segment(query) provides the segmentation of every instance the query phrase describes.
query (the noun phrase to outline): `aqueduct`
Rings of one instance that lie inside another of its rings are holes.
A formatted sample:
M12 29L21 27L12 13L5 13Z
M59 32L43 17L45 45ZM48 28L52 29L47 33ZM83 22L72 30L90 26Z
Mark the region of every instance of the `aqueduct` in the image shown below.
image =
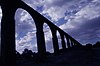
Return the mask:
M3 17L2 15L1 28L1 55L3 63L10 64L10 65L16 61L14 61L15 59L15 22L14 18L16 10L19 8L21 8L25 10L31 15L34 20L36 27L36 31L37 29L36 33L37 39L38 52L41 56L45 56L46 51L45 42L43 28L43 24L46 23L50 28L52 34L52 38L53 42L54 53L58 53L59 52L58 39L56 34L57 32L58 31L61 37L62 47L62 49L66 49L66 44L64 39L66 39L63 37L66 37L67 43L68 48L73 47L75 45L76 45L80 46L81 44L65 32L51 22L36 11L32 8L23 2L24 1L18 0L0 0L0 5L2 9Z

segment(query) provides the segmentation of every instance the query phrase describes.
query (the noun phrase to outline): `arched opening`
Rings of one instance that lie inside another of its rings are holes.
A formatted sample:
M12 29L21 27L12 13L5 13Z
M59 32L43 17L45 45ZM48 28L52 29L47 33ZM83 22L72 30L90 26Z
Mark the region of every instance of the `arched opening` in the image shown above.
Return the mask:
M52 34L49 26L45 23L44 22L43 29L45 38L45 42L46 44L45 43L46 47L46 52L54 53L53 44L52 38Z
M2 14L2 10L0 5L0 57L1 55L1 24Z
M64 35L65 45L66 43L66 48L68 48L67 41L66 37Z
M60 33L57 31L56 36L57 34L58 41L59 49L62 49L62 45Z
M15 22L16 26L15 24L16 32L16 36L15 34L16 42L16 50L21 53L25 50L23 49L27 49L30 50L34 52L37 52L37 44L36 31L36 27L33 19L29 13L27 11L20 8L18 8L15 14Z
M73 43L71 39L69 39L70 47L73 47Z

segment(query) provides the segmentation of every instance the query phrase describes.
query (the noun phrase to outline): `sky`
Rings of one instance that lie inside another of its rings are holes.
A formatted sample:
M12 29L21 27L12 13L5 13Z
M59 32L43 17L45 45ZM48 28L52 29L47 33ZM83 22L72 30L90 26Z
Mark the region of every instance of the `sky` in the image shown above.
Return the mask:
M100 40L100 0L23 0L24 2L37 11L41 14L48 19L57 26L66 32L82 44L84 45L88 43L92 43L93 44ZM36 30L34 22L34 20L27 11L20 8L18 8L15 14L16 31L16 36L15 34L16 42L16 50L22 53L22 51L26 48L27 48L33 51L33 52L37 52L37 45L36 34ZM52 36L51 33L50 29L47 24L44 24L44 30L43 28L45 35L45 39L46 47L47 51L53 52ZM57 34L59 42L59 47L62 48L61 45L61 41L58 31ZM2 14L2 10L0 7L0 24L1 22ZM1 26L0 28L1 30Z

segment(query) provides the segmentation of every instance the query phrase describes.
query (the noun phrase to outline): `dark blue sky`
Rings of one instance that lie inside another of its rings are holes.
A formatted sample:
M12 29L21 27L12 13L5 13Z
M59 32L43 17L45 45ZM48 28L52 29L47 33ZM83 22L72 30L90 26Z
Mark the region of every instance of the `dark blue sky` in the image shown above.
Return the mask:
M62 29L73 37L81 43L83 44L90 43L94 44L96 41L100 41L100 10L100 0L23 0L23 1L34 9L36 10L51 21L56 25ZM16 24L16 49L21 52L25 48L31 49L33 51L37 51L36 34L36 30L34 22L34 18L33 20L29 13L24 10L19 8L16 12L15 16ZM46 42L47 50L51 52L53 51L52 46L52 36L49 28L46 23L44 26L45 38ZM1 10L0 8L0 20L2 16ZM61 42L59 41L59 46ZM60 38L58 39L60 40ZM59 37L59 34L58 35Z

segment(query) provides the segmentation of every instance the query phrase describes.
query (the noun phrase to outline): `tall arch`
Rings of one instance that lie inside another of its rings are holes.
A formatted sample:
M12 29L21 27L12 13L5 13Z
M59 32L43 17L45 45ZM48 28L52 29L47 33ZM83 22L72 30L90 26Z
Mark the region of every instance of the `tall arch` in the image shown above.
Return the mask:
M73 48L73 40L72 42L71 37L69 40L71 48L72 46Z
M57 31L56 33L58 40L59 49L62 49L62 41L61 43L62 39L61 41L61 36L58 30Z
M0 5L0 57L1 55L1 24L2 14L2 10Z
M16 37L15 35L16 41L16 50L20 52L21 54L23 50L24 52L25 47L26 48L33 51L33 52L37 52L37 42L36 38L37 40L36 33L36 27L34 21L34 20L29 13L25 10L21 8L19 8L16 10L15 17L15 27L16 31L15 29L16 33Z
M48 23L48 24L50 27L52 35L52 39L53 43L54 53L57 54L59 53L59 49L58 40L56 32L57 32L56 26L53 25Z
M44 23L43 28L45 39L46 51L47 52L54 53L53 43L52 39L52 35L51 30L48 24Z
M66 43L69 49L71 47L70 43L70 39L69 39L68 35L65 35L65 39L67 40L67 43Z
M20 3L19 7L25 9L29 14L30 12L30 14L34 20L36 25L36 28L37 32L36 30L37 42L38 52L40 55L41 56L45 56L46 49L45 46L44 34L43 29L43 24L45 19L44 19L42 15L41 15L36 11L32 8L23 2L20 2Z
M67 42L68 44L66 37L64 35L65 45L66 43L66 48L68 48Z

